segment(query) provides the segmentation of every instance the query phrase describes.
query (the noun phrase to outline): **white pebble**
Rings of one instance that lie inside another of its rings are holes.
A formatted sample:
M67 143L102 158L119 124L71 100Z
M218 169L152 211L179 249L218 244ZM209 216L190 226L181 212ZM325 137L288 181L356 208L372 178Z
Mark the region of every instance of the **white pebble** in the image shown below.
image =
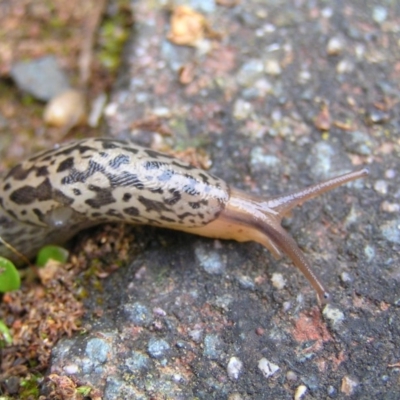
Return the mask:
M307 387L305 385L302 385L298 386L295 392L294 399L295 400L299 400L304 396L307 391Z
M274 287L280 290L284 288L285 287L286 281L281 273L273 273L271 280Z
M270 75L275 76L277 76L281 74L282 72L281 66L277 60L267 60L265 64L265 72Z
M347 376L343 377L341 385L341 392L349 396L353 394L354 390L358 385L358 383L355 379L348 377L350 376Z
M233 380L237 380L238 379L243 366L242 362L239 358L235 357L231 357L228 363L227 367L227 371L229 378Z
M333 326L340 324L343 321L345 317L342 311L337 308L334 307L329 304L327 304L323 310L323 314L325 318L329 319Z
M388 185L386 181L382 180L377 180L374 185L374 187L375 191L383 195L386 195L388 190Z
M400 204L396 203L389 203L388 201L384 201L381 205L381 209L386 212L392 213L396 213L400 212Z
M261 358L258 363L258 367L260 371L261 371L265 378L268 378L273 375L280 369L279 366L271 362L265 358Z
M336 37L333 37L328 41L326 49L328 55L337 55L341 53L343 49L344 45L343 41L340 39Z
M250 117L253 111L253 107L252 107L251 103L245 101L241 99L237 99L234 104L233 111L233 116L238 120L242 120L246 119Z

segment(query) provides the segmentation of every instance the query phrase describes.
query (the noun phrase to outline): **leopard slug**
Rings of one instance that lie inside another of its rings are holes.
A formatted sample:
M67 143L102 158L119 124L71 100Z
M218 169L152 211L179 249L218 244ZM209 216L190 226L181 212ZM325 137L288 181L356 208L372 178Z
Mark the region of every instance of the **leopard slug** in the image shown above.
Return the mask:
M345 183L367 175L367 169L351 172L287 195L269 198L252 195L231 187L221 179L175 158L128 142L96 138L65 144L55 149L42 152L19 164L0 177L0 237L27 257L33 257L43 245L51 243L62 243L82 229L105 222L116 221L135 224L146 224L188 232L208 237L244 241L255 241L265 246L278 258L284 252L303 273L317 293L320 302L326 301L328 293L294 240L281 226L282 217L299 204ZM0 245L0 255L18 262L14 253L4 245Z

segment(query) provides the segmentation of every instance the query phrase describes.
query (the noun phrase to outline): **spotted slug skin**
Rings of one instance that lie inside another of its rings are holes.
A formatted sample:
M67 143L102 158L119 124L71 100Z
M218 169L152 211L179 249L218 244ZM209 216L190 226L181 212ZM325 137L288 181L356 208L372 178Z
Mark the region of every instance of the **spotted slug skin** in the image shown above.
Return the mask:
M82 229L105 222L116 221L135 224L145 224L184 231L210 237L243 241L253 240L264 245L278 258L284 252L305 275L316 291L320 302L329 296L295 242L281 226L281 218L298 204L352 180L365 176L369 172L365 169L337 177L286 196L267 198L251 195L230 187L227 183L203 170L194 167L171 156L124 141L97 138L84 140L62 145L55 149L42 152L19 164L0 177L0 238L27 257L32 258L42 246L51 243L57 244L66 241ZM20 258L6 245L0 243L0 255L20 263Z

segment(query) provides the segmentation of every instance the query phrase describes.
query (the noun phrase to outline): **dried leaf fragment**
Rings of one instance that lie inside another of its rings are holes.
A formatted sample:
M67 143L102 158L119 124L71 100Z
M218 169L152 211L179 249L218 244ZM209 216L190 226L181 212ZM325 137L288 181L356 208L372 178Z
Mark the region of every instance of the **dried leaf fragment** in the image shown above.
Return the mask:
M207 21L203 15L195 11L191 8L187 6L178 6L175 7L171 16L171 22L170 20L171 27L167 37L170 41L178 45L194 46L206 36L210 36L214 37L217 36L210 27Z

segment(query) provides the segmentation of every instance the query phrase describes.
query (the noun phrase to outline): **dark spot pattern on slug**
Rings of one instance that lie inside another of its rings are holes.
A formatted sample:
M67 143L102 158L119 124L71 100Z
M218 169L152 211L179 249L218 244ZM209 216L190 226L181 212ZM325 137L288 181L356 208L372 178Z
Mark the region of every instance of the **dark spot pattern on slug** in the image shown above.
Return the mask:
M43 221L44 217L44 213L39 209L34 207L33 212L37 217L39 221Z
M196 209L200 208L200 202L190 202L188 203L189 205L192 209Z
M123 198L122 196L122 200L125 202L127 202L132 198L132 194L128 193L124 193Z
M37 201L41 201L50 200L52 197L52 185L47 177L39 186L35 187L26 185L12 192L9 198L14 202L19 205L28 205L33 203Z
M73 168L74 164L74 159L73 157L69 157L67 158L59 164L58 169L57 167L57 172L63 172L72 168Z
M125 151L126 151L135 155L139 153L139 150L138 149L127 146L124 146L120 148L124 150Z
M79 142L75 144L68 147L61 148L61 149L56 151L53 155L55 156L53 157L64 156L68 156L74 152L76 151L81 155L82 155L87 152L93 151L93 147L88 146Z
M181 195L179 191L175 189L170 189L169 191L172 195L173 196L165 199L165 203L171 206L176 204L180 199L181 201Z
M122 220L124 218L122 214L118 211L114 209L109 209L105 214L109 216L117 218Z
M155 211L161 214L161 213L165 211L169 211L168 206L167 208L164 202L153 200L142 196L138 196L138 201L145 206L147 212Z
M20 164L16 166L9 171L6 176L6 179L12 178L18 181L20 181L25 180L28 176L31 170L29 169L24 169Z
M45 166L41 166L36 169L36 177L43 177L48 176L49 172L47 167Z
M96 162L90 159L89 163L89 167L84 171L79 171L74 168L73 167L70 173L70 174L62 179L62 184L68 185L71 184L79 182L84 183L85 183L87 179L97 172L104 173L105 169L105 167Z
M106 205L108 205L116 202L116 199L113 197L112 192L110 188L103 188L97 187L93 185L90 185L88 189L92 191L97 195L93 198L85 200L85 203L89 205L91 207L95 209L98 209Z
M160 220L167 222L173 223L176 222L175 219L167 217L167 216L162 215L158 218L160 218Z
M63 193L62 191L58 190L54 190L52 195L52 199L57 202L65 206L68 206L74 203L75 199L72 198Z
M123 210L126 214L131 216L135 216L135 217L140 215L140 214L139 210L135 207L126 207L128 208L124 208Z
M11 187L11 184L10 183L6 183L3 188L4 191L8 191Z
M117 147L118 146L114 143L106 140L98 140L96 141L102 143L103 149L116 149Z

